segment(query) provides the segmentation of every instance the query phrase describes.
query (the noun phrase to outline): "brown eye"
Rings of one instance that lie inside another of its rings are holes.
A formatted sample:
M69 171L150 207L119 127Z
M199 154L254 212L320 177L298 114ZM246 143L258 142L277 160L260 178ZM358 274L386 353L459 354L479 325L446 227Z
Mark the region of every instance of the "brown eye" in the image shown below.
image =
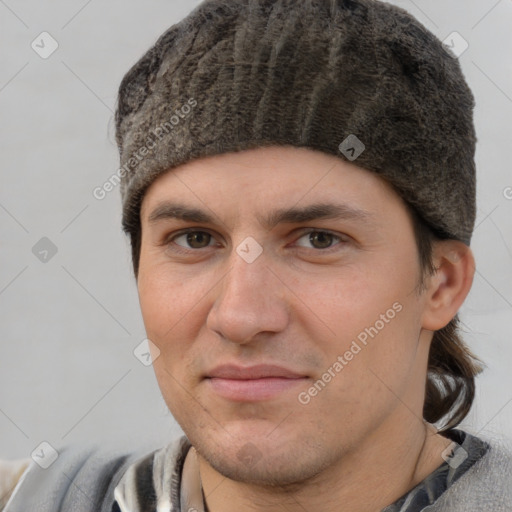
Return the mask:
M299 240L304 239L307 235L308 239L307 243L315 249L322 250L329 249L335 245L334 242L338 241L342 242L343 240L338 236L328 232L324 231L320 231L311 231L303 235ZM303 247L309 247L302 244L297 244Z
M309 238L311 243L320 249L328 248L331 244L333 240L333 236L329 233L321 232L313 232L315 233L310 233Z
M177 236L172 239L173 242L182 247L189 249L199 249L204 248L209 246L211 241L212 237L209 233L202 231L190 231ZM179 243L176 241L180 239L185 239L185 244Z

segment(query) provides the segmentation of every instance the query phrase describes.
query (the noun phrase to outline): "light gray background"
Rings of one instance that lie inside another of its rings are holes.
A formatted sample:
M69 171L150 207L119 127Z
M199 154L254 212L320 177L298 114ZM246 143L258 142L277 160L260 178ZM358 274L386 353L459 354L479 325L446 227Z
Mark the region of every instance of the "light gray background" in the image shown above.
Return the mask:
M117 89L124 74L167 27L177 22L199 3L182 0L113 1L42 1L0 0L0 122L1 160L0 215L1 236L0 253L0 458L26 457L44 440L58 448L64 444L97 441L120 447L160 447L180 432L160 395L151 366L145 368L132 352L145 336L130 260L129 246L120 229L120 200L118 188L100 202L91 193L119 168L112 126ZM472 245L478 265L473 288L461 312L468 343L489 367L478 380L478 398L470 416L462 425L470 431L512 437L512 380L510 366L512 351L512 187L510 164L512 105L512 0L402 0L395 3L407 9L443 40L455 30L470 44L459 59L477 102L475 117L478 136L478 221ZM42 59L30 46L44 30L50 33L60 46L48 59ZM55 244L59 252L45 263L36 258L31 249L44 236Z

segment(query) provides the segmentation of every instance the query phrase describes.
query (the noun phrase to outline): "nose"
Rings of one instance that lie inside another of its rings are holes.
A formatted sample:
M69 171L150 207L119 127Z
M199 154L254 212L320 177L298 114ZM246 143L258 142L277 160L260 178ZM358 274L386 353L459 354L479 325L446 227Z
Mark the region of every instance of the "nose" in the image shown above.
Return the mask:
M240 344L250 343L259 333L276 333L282 331L287 327L289 320L289 308L287 288L278 275L278 270L266 256L265 251L254 261L248 262L234 250L228 262L229 269L217 288L218 292L207 318L207 327L229 341Z

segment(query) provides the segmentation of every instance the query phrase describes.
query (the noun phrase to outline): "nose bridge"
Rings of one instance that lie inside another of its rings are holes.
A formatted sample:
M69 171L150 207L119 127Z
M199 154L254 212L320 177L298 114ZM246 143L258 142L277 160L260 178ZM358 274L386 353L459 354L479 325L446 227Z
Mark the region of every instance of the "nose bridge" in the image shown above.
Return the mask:
M233 249L229 262L230 271L227 276L226 286L236 295L240 292L249 298L253 294L258 295L268 283L268 279L271 273L267 267L272 265L271 259L268 252L252 237L247 237Z
M272 267L272 260L265 252L260 244L255 240L248 237L233 249L228 262L229 270L223 279L208 318L208 326L228 339L239 343L248 341L260 331L272 331L276 332L285 328L288 321L287 309L281 283L268 267Z

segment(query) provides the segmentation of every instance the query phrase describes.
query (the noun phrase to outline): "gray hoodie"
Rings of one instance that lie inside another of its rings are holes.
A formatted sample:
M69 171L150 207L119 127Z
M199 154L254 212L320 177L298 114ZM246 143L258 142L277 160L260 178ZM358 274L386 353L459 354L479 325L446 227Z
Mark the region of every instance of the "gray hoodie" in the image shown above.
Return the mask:
M194 478L194 470L190 455L193 450L187 438L183 436L166 446L150 453L117 453L96 447L68 446L60 450L59 457L48 469L43 469L33 462L25 470L3 512L156 512L183 512L192 509L201 512L203 508L200 485ZM484 453L457 478L453 479L454 471L446 473L453 481L431 504L421 508L411 504L428 479L421 483L400 500L386 508L385 512L422 510L432 512L512 512L512 450L508 442L487 439L480 446L486 446ZM466 443L479 438L468 436Z

